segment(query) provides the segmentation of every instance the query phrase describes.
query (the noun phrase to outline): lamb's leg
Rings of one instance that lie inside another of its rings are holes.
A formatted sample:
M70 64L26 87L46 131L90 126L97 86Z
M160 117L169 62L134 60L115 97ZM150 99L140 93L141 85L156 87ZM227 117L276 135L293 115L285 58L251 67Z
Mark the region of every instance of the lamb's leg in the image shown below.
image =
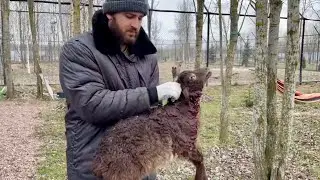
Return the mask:
M196 171L195 180L207 180L207 178L204 164L203 162L199 163L199 162L192 161L196 168Z
M193 139L190 141L186 141L185 136L183 137L182 135L181 139L177 140L178 143L173 144L174 154L179 154L177 155L181 158L183 158L193 163L196 168L196 171L195 180L207 180L207 178L205 170L204 162L202 153L200 152L195 143L195 140Z
M204 164L203 157L202 153L195 147L191 153L189 155L189 160L193 163L196 168L196 171L195 180L207 180L207 178Z

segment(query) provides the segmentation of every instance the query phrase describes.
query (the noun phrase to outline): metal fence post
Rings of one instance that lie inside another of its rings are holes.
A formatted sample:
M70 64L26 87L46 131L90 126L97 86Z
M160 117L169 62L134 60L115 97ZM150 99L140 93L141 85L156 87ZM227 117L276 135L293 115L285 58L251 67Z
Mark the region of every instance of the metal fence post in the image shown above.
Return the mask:
M208 22L207 27L207 58L206 67L210 66L209 65L209 61L210 47L210 32L209 34L210 30L210 15L208 11L208 19L207 24Z
M303 59L304 43L305 27L305 18L303 17L302 16L303 20L303 24L302 35L301 47L300 62L300 66L299 79L299 83L301 86L302 82L302 63Z
M319 66L318 68L319 64L319 44L320 46L319 42L320 38L319 39L320 35L318 33L318 35L317 38L318 36L317 43L317 54L316 67L316 71L320 71Z

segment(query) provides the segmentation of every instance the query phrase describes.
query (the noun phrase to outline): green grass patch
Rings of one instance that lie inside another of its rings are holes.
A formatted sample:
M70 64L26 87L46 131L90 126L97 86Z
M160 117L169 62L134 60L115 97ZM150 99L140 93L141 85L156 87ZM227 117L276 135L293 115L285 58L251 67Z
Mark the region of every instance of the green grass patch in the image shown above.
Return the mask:
M37 134L41 139L43 143L41 150L42 159L39 164L37 170L37 179L42 180L62 180L66 179L66 163L65 146L66 148L65 141L64 110L63 103L59 102L57 105L57 103L51 108L46 108L45 111L41 112L41 119L43 120L43 124L37 128ZM51 105L48 106L51 107Z
M202 102L201 107L201 120L200 135L199 140L201 144L202 148L207 149L219 144L220 119L221 105L221 86L213 86L205 88L205 95L213 98L213 101L206 102ZM245 102L247 95L249 91L249 86L232 86L231 90L230 103L229 109L230 115L229 126L231 127L235 124L240 124L247 123L249 118L243 116L240 111L242 111L245 107ZM236 144L236 140L237 136L236 134L230 134L229 139L229 145L232 146ZM248 111L248 109L245 110Z
M1 100L5 99L6 89L5 87L1 87L0 85L0 100Z

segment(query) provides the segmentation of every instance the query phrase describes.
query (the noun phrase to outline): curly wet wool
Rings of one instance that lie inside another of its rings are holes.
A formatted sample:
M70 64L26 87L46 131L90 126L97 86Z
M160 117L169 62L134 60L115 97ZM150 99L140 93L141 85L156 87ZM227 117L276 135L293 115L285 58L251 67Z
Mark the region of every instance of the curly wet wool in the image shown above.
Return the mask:
M139 12L144 14L145 16L148 12L149 8L148 1L146 0L106 0L104 4L103 5L103 12L105 13L109 13L126 12L130 12L128 11L135 12Z

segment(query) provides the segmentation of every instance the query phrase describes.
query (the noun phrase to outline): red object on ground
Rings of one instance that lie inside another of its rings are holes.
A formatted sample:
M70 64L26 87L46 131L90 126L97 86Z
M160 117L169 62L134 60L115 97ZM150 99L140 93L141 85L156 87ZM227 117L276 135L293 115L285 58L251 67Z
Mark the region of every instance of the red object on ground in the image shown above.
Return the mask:
M298 91L295 92L295 98L294 96L295 102L309 103L312 102L320 102L320 93L303 94L302 92ZM284 81L278 79L277 82L277 90L282 93L284 92Z

